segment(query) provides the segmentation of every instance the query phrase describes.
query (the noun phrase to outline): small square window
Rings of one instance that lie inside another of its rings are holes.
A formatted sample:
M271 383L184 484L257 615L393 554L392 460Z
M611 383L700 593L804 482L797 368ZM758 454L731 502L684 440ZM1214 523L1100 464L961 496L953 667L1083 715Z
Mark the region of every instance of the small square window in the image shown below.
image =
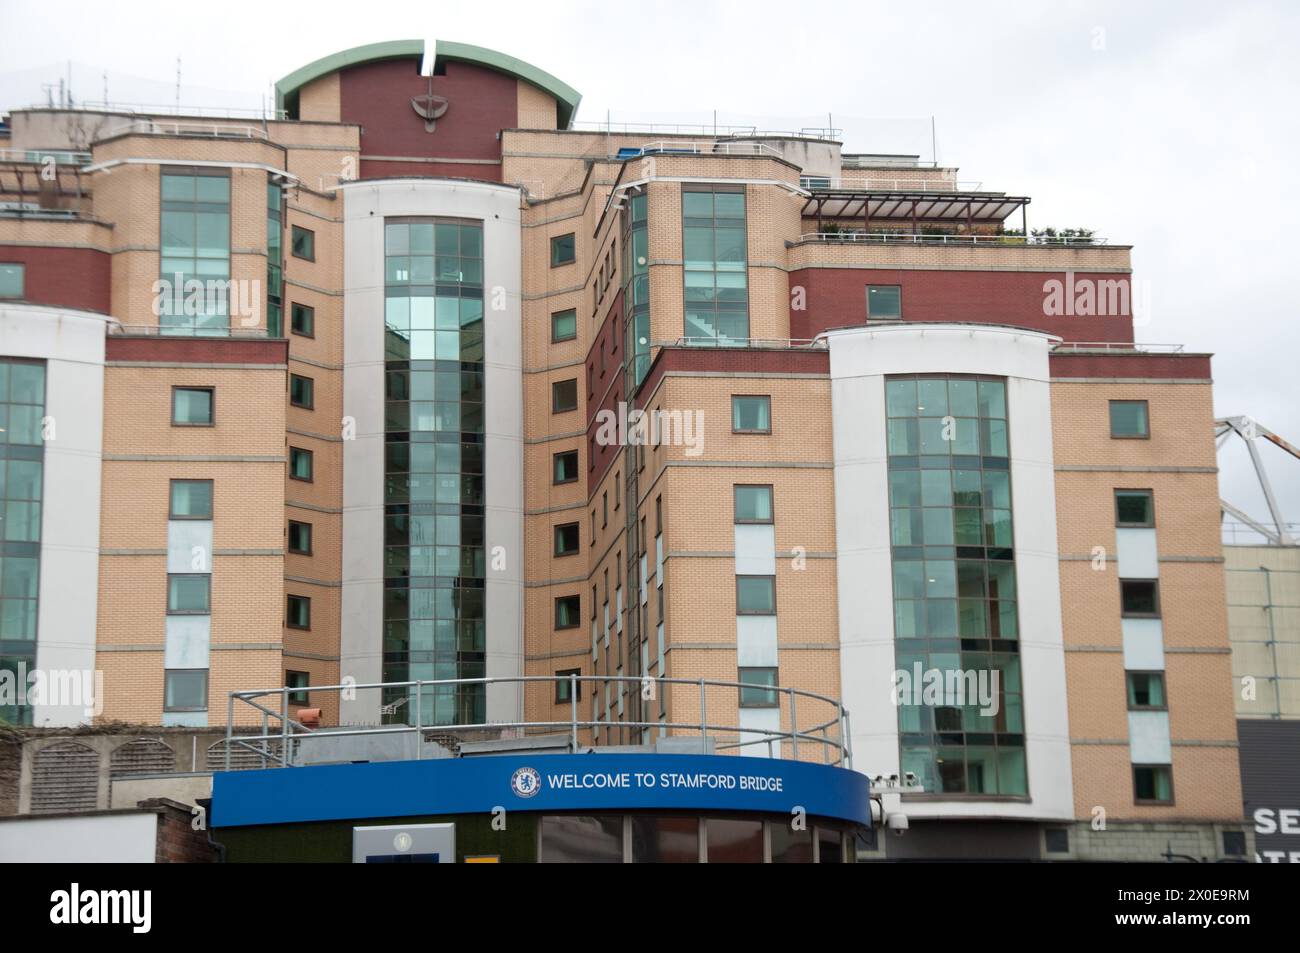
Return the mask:
M1139 618L1158 618L1160 614L1158 591L1158 580L1120 580L1122 617Z
M286 625L290 628L307 630L311 629L311 598L297 595L287 595Z
M1111 437L1116 438L1144 439L1149 437L1148 401L1143 400L1133 401L1111 400L1109 406Z
M551 337L552 343L558 343L573 340L577 338L576 321L576 309L568 309L551 314Z
M550 244L551 252L551 266L555 267L574 262L576 255L575 233L569 233L564 235L553 237Z
M754 523L769 524L773 522L772 487L757 485L735 485L734 490L734 522L740 524Z
M206 711L208 707L208 669L190 669L188 670L166 670L164 674L164 711Z
M1116 508L1116 521L1118 527L1154 527L1153 495L1151 490L1115 490Z
M758 576L738 575L736 579L736 612L740 615L775 615L775 576Z
M0 263L0 298L11 299L20 299L24 298L25 272L25 265L20 263Z
M554 555L558 557L575 555L579 553L580 547L580 534L578 522L557 525L554 530Z
M552 413L562 413L576 410L578 406L577 378L553 382L552 387Z
M733 433L757 433L762 434L771 433L770 396L732 396Z
M306 409L314 409L314 380L308 377L290 374L289 388L291 405Z
M1223 849L1226 856L1245 856L1247 852L1246 833L1237 829L1236 831L1223 831Z
M901 318L901 287L894 285L880 286L870 284L867 288L867 317L871 320L896 320Z
M168 574L168 592L167 615L207 615L211 613L210 600L210 588L211 576L207 574Z
M553 454L553 483L559 485L578 481L578 451L573 450Z
M172 424L178 426L212 426L214 421L214 388L196 388L174 387L172 391Z
M315 261L314 240L314 231L295 225L291 228L291 252L294 257L311 261Z
M745 684L739 690L739 703L741 707L748 708L760 707L765 708L779 707L778 692L759 687L748 687L753 685L776 687L778 683L778 670L774 667L743 667L738 669L738 681Z
M563 629L575 628L579 625L580 615L580 595L571 595L555 598L555 626L556 630Z
M1069 832L1067 828L1045 828L1044 833L1045 848L1047 853L1063 854L1069 852Z
M1128 703L1128 710L1167 710L1165 691L1164 674L1160 672L1126 672Z
M290 447L290 479L312 482L313 478L313 455L312 451L300 448Z
M555 703L567 703L581 700L581 681L575 680L570 680L569 676L581 676L581 669L569 669L556 671L557 680L555 684Z
M298 689L289 693L289 703L296 705L307 705L309 701L309 694L307 689L309 685L309 673L298 671L287 671L285 684L289 689Z
M1150 803L1173 804L1173 790L1171 765L1133 765L1135 801L1142 803Z
M213 480L171 480L170 485L170 499L169 518L176 520L182 519L211 520L213 511Z
M291 520L288 523L288 551L295 554L312 555L312 524Z
M296 335L308 337L314 337L314 308L294 302L291 307L291 332Z

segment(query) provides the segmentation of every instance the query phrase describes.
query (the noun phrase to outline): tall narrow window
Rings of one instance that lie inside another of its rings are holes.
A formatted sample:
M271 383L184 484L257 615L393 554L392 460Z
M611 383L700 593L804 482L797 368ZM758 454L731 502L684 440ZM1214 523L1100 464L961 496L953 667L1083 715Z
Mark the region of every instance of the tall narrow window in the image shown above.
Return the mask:
M229 292L231 237L230 179L228 171L220 169L181 169L164 167L161 177L161 258L159 291L156 296L161 334L220 336L229 335L231 302ZM201 288L201 292L190 293L192 288Z
M627 357L625 388L629 396L634 393L648 371L650 362L650 348L649 295L647 197L643 191L630 191L628 197L624 219L623 267L622 271L624 286L624 321L625 353Z
M282 213L283 191L275 181L268 181L267 188L267 332L270 337L281 337L283 330L282 275L283 266L282 243L283 218Z
M737 344L747 342L749 335L747 273L746 200L744 186L686 186L682 193L685 315L684 335L690 343L708 345Z

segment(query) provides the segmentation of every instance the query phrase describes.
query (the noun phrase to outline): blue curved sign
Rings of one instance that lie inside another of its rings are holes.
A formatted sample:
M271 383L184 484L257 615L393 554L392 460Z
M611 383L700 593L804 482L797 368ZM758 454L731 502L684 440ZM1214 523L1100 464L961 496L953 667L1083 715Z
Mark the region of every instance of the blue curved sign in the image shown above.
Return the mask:
M870 826L869 779L849 769L799 761L733 756L662 754L539 754L329 765L215 773L210 822L215 828L313 821L446 814L489 813L496 809L537 812L655 810L741 811L787 814L799 807L810 814Z

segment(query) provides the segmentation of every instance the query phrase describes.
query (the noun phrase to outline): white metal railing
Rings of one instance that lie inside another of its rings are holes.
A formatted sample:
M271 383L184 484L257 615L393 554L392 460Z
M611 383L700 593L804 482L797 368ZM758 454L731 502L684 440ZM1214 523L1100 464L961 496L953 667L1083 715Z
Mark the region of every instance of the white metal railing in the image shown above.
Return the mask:
M1138 342L1095 342L1063 341L1054 346L1053 350L1060 351L1116 351L1150 353L1181 353L1185 349L1183 344L1173 344Z
M1094 236L1087 238L1072 238L994 234L938 234L891 232L836 231L805 233L799 236L798 242L854 243L877 244L916 244L1038 246L1077 247L1105 246L1109 239Z
M64 150L30 150L5 148L0 150L0 162L17 162L39 164L45 163L49 158L53 158L56 164L64 164L74 166L88 165L91 161L91 154L87 152L80 152Z
M843 130L836 128L803 127L797 130L770 130L751 125L737 125L701 123L614 122L610 121L579 121L573 123L572 128L579 131L595 132L611 134L646 134L730 137L771 138L796 138L816 140L838 140L842 135Z
M673 154L727 155L746 156L770 156L782 159L782 152L763 143L753 142L721 140L694 141L689 140L661 140L645 144L640 147L640 155Z
M0 217L7 218L26 218L56 220L72 220L93 221L94 217L77 209L48 208L42 207L35 203L23 202L0 202Z
M825 349L828 345L824 338L806 339L736 338L721 338L705 336L683 336L672 340L651 342L653 347L702 347L788 349Z
M703 679L565 675L561 676L515 676L278 688L228 693L225 770L230 770L234 749L248 750L281 767L297 767L302 740L312 737L327 739L409 734L416 736L415 760L423 757L420 741L426 734L440 736L498 731L504 737L564 731L572 752L598 747L596 732L662 730L678 737L695 735L713 744L713 750L744 753L745 747L760 746L772 757L800 760L800 749L820 751L822 762L852 768L849 714L838 700L814 692L765 684ZM469 723L424 723L424 698L459 695L464 689L493 686L541 687L548 700L557 696L557 683L568 683L568 719ZM291 710L291 696L350 693L378 690L396 699L382 707L390 717L404 706L413 722L392 723L371 727L312 728L302 723ZM672 692L673 720L628 720L612 717L613 705L603 717L579 718L579 697L601 698L612 683L622 696L625 690L656 699L672 685L679 689ZM709 689L736 693L726 706L715 703L714 710L737 711L741 689L765 692L776 700L775 708L788 718L789 729L744 726L709 715ZM262 725L261 733L236 732L236 702L252 708ZM592 740L584 742L580 734L590 732ZM579 689L585 683L589 689L585 696Z
M268 338L268 330L263 327L216 326L204 327L125 324L115 323L110 326L110 333L115 335L141 337L174 337L227 338L231 337L246 338Z
M983 182L970 180L962 181L947 177L937 178L890 178L859 176L801 176L800 186L809 190L874 191L924 191L947 192L978 192Z
M163 115L247 119L283 120L287 118L287 110L262 107L218 107L185 105L173 103L161 104L149 104L125 102L93 101L79 101L71 105L62 105L43 102L30 105L24 108L32 110L51 110L74 112L97 112L146 116Z
M215 138L255 139L267 139L265 130L249 125L212 122L175 121L139 118L107 129L101 138L108 138L126 134L209 136Z

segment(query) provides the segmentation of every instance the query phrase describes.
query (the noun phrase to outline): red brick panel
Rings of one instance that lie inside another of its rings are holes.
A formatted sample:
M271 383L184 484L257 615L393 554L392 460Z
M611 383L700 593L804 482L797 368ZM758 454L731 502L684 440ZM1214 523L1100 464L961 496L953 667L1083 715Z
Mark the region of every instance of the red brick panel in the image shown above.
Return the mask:
M110 287L111 255L94 249L47 246L43 247L0 245L0 263L20 263L25 265L24 300L28 303L108 313L110 309Z
M1053 379L1108 378L1184 379L1211 380L1211 354L1158 354L1137 352L1103 353L1074 353L1059 351L1051 354L1049 358L1050 373Z
M109 336L106 341L106 361L250 364L287 364L288 342L282 339L181 337L137 337Z

